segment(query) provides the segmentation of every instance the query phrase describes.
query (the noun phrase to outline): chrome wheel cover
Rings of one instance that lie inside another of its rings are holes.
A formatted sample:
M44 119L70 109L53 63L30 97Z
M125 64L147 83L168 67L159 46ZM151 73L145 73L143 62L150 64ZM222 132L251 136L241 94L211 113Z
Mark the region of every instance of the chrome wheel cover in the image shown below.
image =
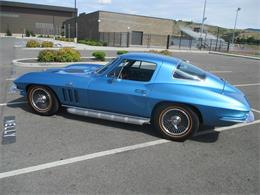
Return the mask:
M31 94L31 102L34 108L40 111L45 111L49 109L50 107L51 101L51 97L49 93L49 92L44 89L40 88L36 88L35 90L34 88Z
M178 108L173 108L164 112L161 118L161 124L163 128L164 131L168 134L172 136L180 136L187 133L190 130L191 122L190 118L186 112Z

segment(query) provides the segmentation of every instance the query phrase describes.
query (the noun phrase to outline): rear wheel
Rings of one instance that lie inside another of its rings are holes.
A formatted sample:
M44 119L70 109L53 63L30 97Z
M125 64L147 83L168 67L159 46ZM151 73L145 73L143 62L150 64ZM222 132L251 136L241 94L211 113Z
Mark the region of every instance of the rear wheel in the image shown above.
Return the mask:
M31 86L28 91L28 96L27 96L30 107L37 113L41 115L46 115L46 116L55 114L59 109L59 102L56 96L52 91L52 90L47 87L39 86Z
M154 125L156 128L165 138L176 141L183 141L192 135L192 133L198 130L199 126L199 120L198 116L192 109L188 107L183 105L171 104L164 104L162 105L161 105L156 109L153 117Z

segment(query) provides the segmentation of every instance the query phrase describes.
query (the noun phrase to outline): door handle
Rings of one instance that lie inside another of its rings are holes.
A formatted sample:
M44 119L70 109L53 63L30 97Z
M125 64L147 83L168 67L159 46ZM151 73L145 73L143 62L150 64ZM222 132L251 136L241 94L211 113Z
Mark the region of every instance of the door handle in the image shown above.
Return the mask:
M146 95L147 93L147 91L142 89L135 89L135 93L140 93L138 94Z
M68 87L72 87L73 85L73 83L71 82L64 84Z

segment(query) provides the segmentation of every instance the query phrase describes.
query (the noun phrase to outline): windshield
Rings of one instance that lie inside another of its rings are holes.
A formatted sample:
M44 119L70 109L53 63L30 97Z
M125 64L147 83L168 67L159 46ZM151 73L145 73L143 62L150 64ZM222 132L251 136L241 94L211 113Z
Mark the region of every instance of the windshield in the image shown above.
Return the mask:
M176 78L182 79L197 80L201 80L205 79L206 75L204 71L186 62L181 62L177 67L175 71L173 76Z
M110 66L112 66L113 65L115 61L117 61L118 58L114 58L116 59L113 59L107 63L107 64L103 66L95 72L98 74L101 74L105 72L106 70L110 68Z

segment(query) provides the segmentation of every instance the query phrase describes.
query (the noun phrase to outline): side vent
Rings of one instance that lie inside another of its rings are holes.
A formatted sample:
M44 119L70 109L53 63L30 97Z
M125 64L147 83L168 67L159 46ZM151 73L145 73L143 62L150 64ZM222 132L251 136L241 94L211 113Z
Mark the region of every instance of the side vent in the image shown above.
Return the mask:
M77 102L79 102L79 98L78 93L75 89L74 92L74 94L75 102L79 103Z
M62 88L62 92L64 101L67 101L68 97L67 96L66 89Z
M72 91L71 89L66 90L68 91L69 99L70 102L73 102L73 98Z
M74 103L78 103L79 101L79 96L77 90L73 89L75 90L64 88L62 88L62 92L63 98L65 102Z

